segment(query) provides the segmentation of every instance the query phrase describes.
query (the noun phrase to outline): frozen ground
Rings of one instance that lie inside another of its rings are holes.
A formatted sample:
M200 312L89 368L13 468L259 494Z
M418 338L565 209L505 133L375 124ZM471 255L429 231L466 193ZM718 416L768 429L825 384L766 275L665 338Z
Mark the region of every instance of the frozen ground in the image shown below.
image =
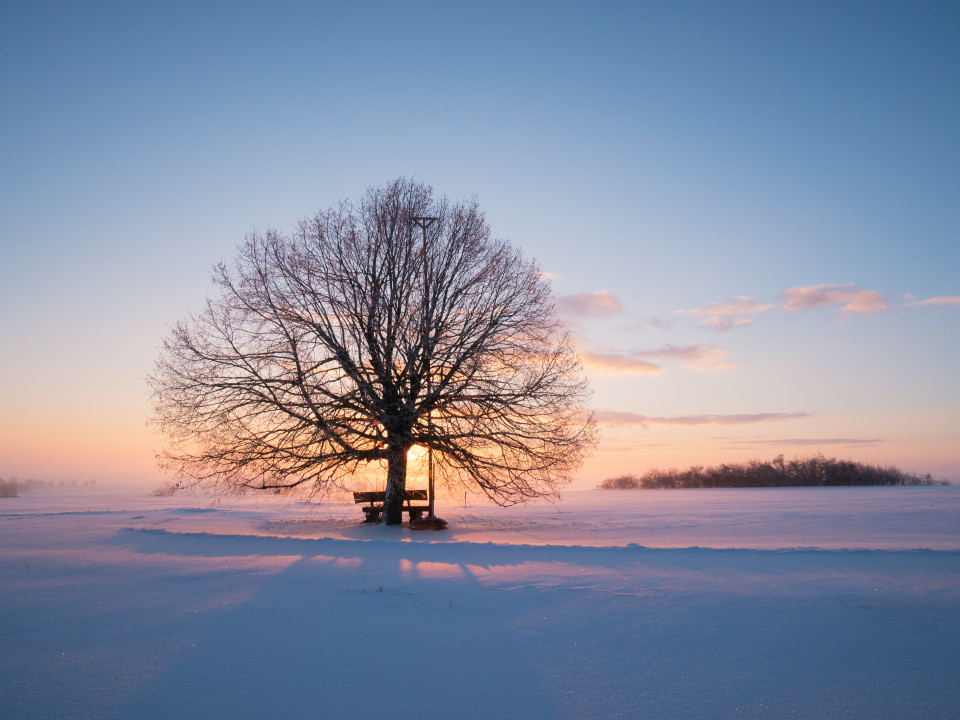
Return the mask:
M570 494L562 504L506 509L476 506L441 508L452 529L443 534L360 526L356 506L200 498L155 498L101 489L35 489L21 497L0 500L0 718L26 718L406 718L955 718L960 716L960 487L679 491L599 491Z

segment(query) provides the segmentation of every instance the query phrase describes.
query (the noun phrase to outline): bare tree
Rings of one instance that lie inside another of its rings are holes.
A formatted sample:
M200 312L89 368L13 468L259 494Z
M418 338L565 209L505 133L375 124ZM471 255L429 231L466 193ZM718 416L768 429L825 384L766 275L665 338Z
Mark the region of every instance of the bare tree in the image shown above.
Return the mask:
M584 406L587 390L581 364L554 310L550 287L537 266L504 240L494 239L476 201L458 202L434 196L431 188L405 178L368 191L358 203L345 202L300 223L291 235L270 231L248 235L233 266L218 265L213 272L217 292L202 312L175 326L150 377L157 423L169 441L160 463L183 481L229 488L330 490L343 488L348 477L368 462L387 464L385 523L400 524L409 450L416 444L432 450L441 483L477 487L501 505L555 494L568 483L595 441L595 422ZM423 231L412 220L426 215L437 219Z

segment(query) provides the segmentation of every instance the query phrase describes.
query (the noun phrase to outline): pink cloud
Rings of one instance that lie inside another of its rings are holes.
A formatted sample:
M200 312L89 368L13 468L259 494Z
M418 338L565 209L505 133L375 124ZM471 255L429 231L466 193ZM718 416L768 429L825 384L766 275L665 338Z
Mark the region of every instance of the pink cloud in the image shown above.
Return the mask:
M911 295L900 296L893 304L876 291L863 289L852 283L842 284L822 284L790 288L780 294L777 303L768 303L757 297L737 296L723 302L713 302L702 308L678 311L678 313L701 319L700 326L719 332L724 332L737 327L747 327L755 323L756 317L776 308L783 314L817 309L822 307L839 306L841 312L847 315L865 314L899 308L912 308L924 306L960 306L960 296L939 296L920 301L914 301Z
M641 357L677 359L687 361L690 368L697 370L718 370L727 369L734 367L723 360L729 355L726 351L711 345L695 343L689 343L683 346L670 345L657 349L638 352L634 354Z
M670 330L672 326L672 322L664 319L656 315L652 315L645 320L639 320L631 322L618 323L617 327L623 330L631 332L639 332L647 328L654 328L660 330Z
M770 310L773 306L756 297L738 296L724 302L714 302L703 308L690 310L689 314L694 317L713 316L731 316L747 314L759 314Z
M711 329L717 332L725 332L737 327L747 327L754 324L756 318L746 317L733 318L721 316L712 316L702 321L701 326Z
M787 313L814 309L826 306L841 305L844 313L855 314L886 310L890 307L880 295L873 291L860 290L855 284L820 284L820 285L791 288L781 293L780 298L782 302L781 312Z
M605 374L658 374L663 371L663 367L633 356L614 353L581 352L581 359L586 367Z
M782 413L690 415L659 417L642 415L630 412L612 411L599 411L596 415L598 421L605 424L614 425L639 425L643 427L654 426L699 426L714 425L729 426L800 419L810 417L809 413L804 412Z
M750 446L807 446L834 445L856 447L860 447L881 444L884 440L878 439L834 438L818 438L814 439L804 438L776 439L754 439L744 438L742 439L723 439L732 444Z
M556 306L559 314L568 317L595 317L613 314L623 310L620 302L613 294L604 290L591 293L580 293L569 295L563 295L556 298Z
M713 302L702 308L684 311L692 317L703 318L700 325L721 333L736 327L745 327L753 324L756 316L767 312L775 306L756 297L736 296L724 302Z
M907 307L934 306L942 305L955 306L960 306L960 296L937 296L921 301L909 303Z
M606 374L659 374L664 370L661 366L649 361L662 359L686 361L693 370L724 370L734 366L724 362L728 352L710 345L690 343L684 346L668 345L661 348L623 353L586 351L580 353L586 367Z
M851 314L873 312L889 309L890 307L882 297L877 293L873 291L859 291L842 308L843 311Z
M718 354L725 355L725 351L720 350L712 346L694 343L689 343L683 346L668 345L658 349L642 351L637 352L636 354L648 357L663 357L676 359L693 360L701 359L708 356L712 357Z

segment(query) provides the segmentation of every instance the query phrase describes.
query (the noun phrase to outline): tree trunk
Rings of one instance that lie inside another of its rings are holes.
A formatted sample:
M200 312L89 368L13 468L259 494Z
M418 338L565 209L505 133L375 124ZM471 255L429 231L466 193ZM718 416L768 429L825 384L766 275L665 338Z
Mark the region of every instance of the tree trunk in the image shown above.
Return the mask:
M410 448L391 444L389 449L386 493L382 523L388 525L401 525L403 520L403 507L405 492L407 465L407 453Z

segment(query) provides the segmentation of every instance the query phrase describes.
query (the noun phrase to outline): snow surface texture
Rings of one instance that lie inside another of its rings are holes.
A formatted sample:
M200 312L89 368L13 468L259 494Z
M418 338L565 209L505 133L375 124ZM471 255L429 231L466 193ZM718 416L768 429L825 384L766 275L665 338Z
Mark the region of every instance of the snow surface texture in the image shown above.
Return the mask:
M451 531L435 534L359 525L360 512L354 504L315 505L278 500L141 497L98 489L38 489L0 502L0 717L13 720L33 718L447 718L955 718L960 716L960 487L910 488L626 491L572 492L562 504L508 509L477 506L440 508Z

